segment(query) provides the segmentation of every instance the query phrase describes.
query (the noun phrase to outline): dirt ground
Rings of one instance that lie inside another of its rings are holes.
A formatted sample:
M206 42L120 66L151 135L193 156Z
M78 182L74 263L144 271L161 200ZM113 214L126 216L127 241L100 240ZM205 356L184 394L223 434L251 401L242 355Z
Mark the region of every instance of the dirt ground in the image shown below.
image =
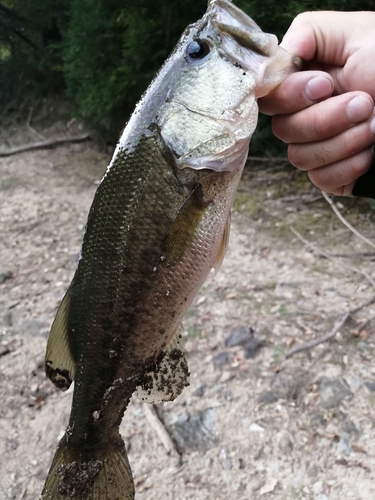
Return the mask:
M184 320L186 346L191 376L190 385L175 402L156 406L167 433L174 439L175 450L168 454L152 424L148 410L134 397L120 427L127 446L136 486L136 500L234 500L277 499L336 500L340 499L371 500L375 498L375 380L374 350L375 304L369 304L350 316L332 340L285 359L286 351L329 333L345 313L365 303L375 294L374 250L343 225L317 190L310 185L303 173L271 161L248 164L235 204L230 245L221 271L207 280ZM109 157L90 141L0 158L0 500L37 500L59 439L68 421L72 391L61 393L45 378L43 364L47 335L56 310L75 270L88 209ZM342 213L361 232L371 238L374 221L373 201L335 198ZM32 128L21 124L1 129L1 150L38 139ZM65 121L48 126L32 123L45 137L79 133L79 124Z

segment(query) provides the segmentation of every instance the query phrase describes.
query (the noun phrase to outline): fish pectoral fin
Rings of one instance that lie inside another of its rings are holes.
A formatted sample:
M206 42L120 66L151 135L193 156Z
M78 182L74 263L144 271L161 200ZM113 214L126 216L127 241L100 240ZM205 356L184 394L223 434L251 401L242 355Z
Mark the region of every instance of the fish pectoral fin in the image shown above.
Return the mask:
M162 243L161 250L167 262L172 265L176 264L183 256L186 250L190 249L198 227L207 209L211 202L204 200L203 188L201 184L197 184L193 189L180 208Z
M142 383L137 388L137 397L143 401L150 403L159 403L165 401L172 401L181 394L184 388L189 385L188 379L189 374L184 345L181 333L182 327L180 326L176 331L166 348L160 360L152 369L148 370L143 374Z
M224 230L220 246L214 264L214 268L215 274L218 272L221 266L225 256L229 241L230 232L231 218L231 213L229 213L228 218L224 227Z
M70 446L68 439L65 434L59 444L43 489L40 500L66 500L73 498L80 500L108 500L113 499L134 500L135 495L133 478L123 441L120 437L114 441L102 444L99 450L92 449L93 457L83 462L81 449L76 450Z
M46 374L57 387L62 390L67 390L74 379L75 369L75 363L73 359L69 345L68 334L68 324L67 320L70 301L70 287L64 297L61 303L52 326L48 340L45 359L45 366Z

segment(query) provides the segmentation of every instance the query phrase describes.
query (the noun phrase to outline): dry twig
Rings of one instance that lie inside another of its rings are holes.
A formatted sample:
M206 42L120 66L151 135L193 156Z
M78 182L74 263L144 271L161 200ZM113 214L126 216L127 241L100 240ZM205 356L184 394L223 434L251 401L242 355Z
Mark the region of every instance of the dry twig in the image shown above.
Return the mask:
M346 312L335 324L332 330L327 334L311 341L307 343L295 347L286 352L285 359L288 359L294 355L298 353L315 347L320 344L328 341L335 337L335 336L343 325L344 325L348 318L360 310L369 305L375 302L375 294L369 300L353 309Z
M6 500L10 500L10 497L7 493L5 489L0 482L0 487L3 491L6 496L4 497Z
M26 492L27 486L25 486L22 491L18 500L22 500L24 497Z
M251 161L268 162L284 162L289 163L288 158L284 157L274 157L270 156L264 157L248 156L247 159L247 161Z
M65 137L60 137L53 139L48 139L44 141L36 142L12 148L11 148L6 151L0 151L0 157L5 157L21 153L32 150L49 148L57 146L61 144L67 143L80 142L91 140L91 135L86 133L77 136Z
M46 138L31 126L31 118L34 110L33 105L30 109L26 125L28 129L29 130L40 139L44 141L46 140Z
M146 418L151 428L155 431L168 454L176 457L180 456L174 443L172 439L161 420L160 420L154 405L144 403L143 407Z
M316 255L321 256L334 262L338 262L328 253L323 251L316 247L316 245L307 240L292 226L288 225L289 228L294 235L303 243L310 248ZM375 281L366 273L351 266L344 265L341 263L341 267L361 275L365 277L375 289Z
M363 241L372 247L375 248L375 243L373 242L363 235L357 230L346 220L337 207L330 197L325 192L321 192L326 200L330 205L337 216L344 225L358 237Z

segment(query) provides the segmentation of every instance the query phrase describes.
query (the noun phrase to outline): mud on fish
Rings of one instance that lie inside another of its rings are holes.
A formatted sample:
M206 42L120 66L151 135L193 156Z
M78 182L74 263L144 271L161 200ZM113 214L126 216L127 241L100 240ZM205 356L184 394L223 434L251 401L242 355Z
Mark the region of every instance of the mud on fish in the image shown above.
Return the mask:
M134 483L119 425L133 392L148 402L172 401L188 383L188 370L181 334L181 320L211 269L220 267L229 238L230 212L258 117L257 98L265 95L296 69L294 58L278 46L276 37L262 32L255 22L228 0L211 0L202 19L187 27L177 45L139 102L124 131L96 193L90 210L80 258L76 272L57 313L49 337L45 361L47 375L58 388L65 390L75 381L69 425L58 447L41 496L41 500L129 500L134 498Z

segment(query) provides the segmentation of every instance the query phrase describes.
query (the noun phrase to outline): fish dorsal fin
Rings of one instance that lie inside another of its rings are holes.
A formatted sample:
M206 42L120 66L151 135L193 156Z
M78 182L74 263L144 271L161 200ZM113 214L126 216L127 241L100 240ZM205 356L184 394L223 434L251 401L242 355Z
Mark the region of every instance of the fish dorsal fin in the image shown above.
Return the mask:
M221 266L225 256L228 245L230 233L231 217L231 213L229 213L228 218L224 227L224 230L220 246L214 264L214 269L216 275Z
M55 385L60 389L67 390L74 379L75 367L75 363L73 359L69 345L68 334L68 314L70 302L70 287L64 297L61 303L51 328L46 350L45 365L46 374Z
M137 397L143 401L150 403L159 403L163 401L173 401L177 396L181 394L184 388L189 385L188 380L189 374L184 345L181 333L183 327L179 326L175 332L171 340L165 349L161 359L151 370L147 370L143 375L142 384L137 387Z
M192 190L180 208L176 216L163 241L161 250L168 263L173 265L181 259L187 249L191 248L191 244L196 234L196 231L211 201L205 201L201 184L197 184Z

